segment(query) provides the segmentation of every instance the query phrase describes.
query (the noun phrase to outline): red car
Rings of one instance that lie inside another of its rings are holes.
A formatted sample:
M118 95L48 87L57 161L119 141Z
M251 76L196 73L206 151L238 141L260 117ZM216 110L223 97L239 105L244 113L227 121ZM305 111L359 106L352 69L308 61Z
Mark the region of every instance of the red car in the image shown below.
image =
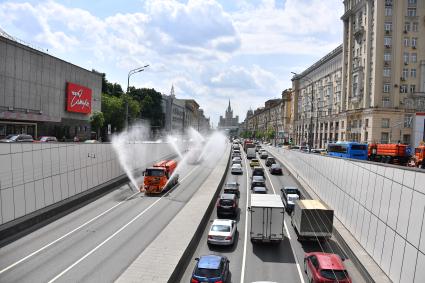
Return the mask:
M308 282L321 283L335 282L344 283L350 283L352 282L344 265L342 259L338 255L334 254L318 252L313 252L311 253L306 253L304 260L304 269L306 273L308 278Z

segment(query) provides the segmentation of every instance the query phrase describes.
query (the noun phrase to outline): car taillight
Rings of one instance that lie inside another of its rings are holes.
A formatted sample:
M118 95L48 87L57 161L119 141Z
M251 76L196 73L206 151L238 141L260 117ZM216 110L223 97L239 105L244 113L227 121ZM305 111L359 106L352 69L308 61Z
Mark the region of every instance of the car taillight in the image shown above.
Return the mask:
M234 209L236 207L236 203L233 203L232 207L233 206Z
M198 283L200 282L196 279L192 278L191 281L191 283Z
M213 239L213 236L209 235L208 234L208 239Z
M224 240L232 240L232 236L228 236L224 238L226 239Z
M218 200L216 204L217 207L221 206L220 205L220 201Z
M223 283L223 281L219 280L221 281L217 281L214 283Z

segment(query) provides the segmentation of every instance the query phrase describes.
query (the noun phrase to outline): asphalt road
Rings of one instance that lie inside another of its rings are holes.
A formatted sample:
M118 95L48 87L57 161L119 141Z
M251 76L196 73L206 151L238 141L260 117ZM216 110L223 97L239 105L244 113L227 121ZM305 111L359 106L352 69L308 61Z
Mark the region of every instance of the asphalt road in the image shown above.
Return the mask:
M209 248L207 244L207 237L210 224L206 227L201 240L193 255L192 259L187 267L183 276L180 282L190 282L191 275L195 265L195 258L207 254L217 254L227 256L230 261L231 282L250 282L261 281L284 282L308 282L307 278L304 272L303 261L305 252L318 251L322 251L336 253L345 258L346 256L334 238L321 244L317 242L298 242L295 232L291 224L289 215L285 213L285 240L279 245L266 245L252 244L249 238L249 231L250 223L247 219L247 201L250 195L249 179L251 171L245 154L243 159L244 175L238 176L228 174L227 181L237 180L240 183L241 195L239 202L240 213L236 219L238 222L238 240L233 247L213 247ZM266 184L268 189L268 193L272 193L280 194L280 189L284 186L298 186L295 180L283 166L283 176L270 175L263 159L260 164L266 169ZM358 271L348 258L344 262L354 282L365 282ZM211 223L216 217L216 210L214 210L209 218Z
M168 193L161 196L146 196L142 193L136 193L127 185L123 186L107 195L20 239L0 249L0 282L110 282L116 279L162 230L186 203L198 189L214 168L205 164L189 165L182 169L180 176L180 184Z

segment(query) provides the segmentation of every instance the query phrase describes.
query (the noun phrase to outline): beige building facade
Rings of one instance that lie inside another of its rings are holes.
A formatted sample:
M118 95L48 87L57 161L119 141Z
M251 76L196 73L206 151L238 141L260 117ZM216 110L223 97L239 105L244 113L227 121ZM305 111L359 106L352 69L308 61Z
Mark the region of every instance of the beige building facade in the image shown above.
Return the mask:
M370 142L393 143L400 142L413 145L412 130L412 121L415 111L424 111L419 107L425 94L425 24L424 20L425 12L425 1L413 0L397 1L385 0L344 0L345 13L342 17L344 28L343 47L342 82L343 96L341 102L341 107L343 111L342 120L346 124L345 135L345 140L352 140L362 142Z
M342 45L338 47L301 73L296 75L292 78L293 88L293 96L291 124L293 129L294 143L301 145L307 145L311 144L313 148L320 148L324 147L331 141L345 140L344 123L341 115L343 111L341 104L342 100L341 82L342 72Z

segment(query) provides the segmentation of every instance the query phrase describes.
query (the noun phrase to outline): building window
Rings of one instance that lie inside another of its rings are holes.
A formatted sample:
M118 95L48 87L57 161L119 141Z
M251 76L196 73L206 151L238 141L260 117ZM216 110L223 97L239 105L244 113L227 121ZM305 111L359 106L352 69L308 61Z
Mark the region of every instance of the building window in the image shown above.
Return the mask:
M405 64L408 64L409 62L409 53L405 52L403 54L403 60Z
M410 93L415 93L415 85L410 85Z
M411 136L412 135L406 134L404 135L403 136L403 144L410 144Z
M390 47L391 45L391 37L384 37L384 44L385 46Z
M390 84L384 84L384 88L383 89L384 93L389 93L390 91Z
M392 29L392 23L390 22L386 22L384 25L384 27L385 31L390 32Z
M344 121L341 121L341 129L344 129Z
M416 48L417 42L417 38L412 38L411 41L411 46L414 48Z
M419 23L416 22L412 23L412 30L413 32L417 32L418 30L418 24Z
M389 133L383 132L381 134L381 143L385 144L388 143L389 139Z
M404 37L404 46L407 47L409 46L409 38L408 37Z
M416 4L417 2L417 0L408 0L408 4Z
M384 77L390 77L390 72L391 74L390 69L391 68L385 68L384 67L383 72Z
M364 141L367 142L368 142L368 133L366 130L365 135Z
M412 126L412 122L413 116L411 115L405 115L404 120L404 128L411 128Z
M403 67L402 75L402 79L405 80L408 78L409 70L410 69L404 68Z
M408 32L409 30L410 32L410 22L405 22L404 27L404 31Z
M385 7L385 16L392 16L392 7Z
M366 128L369 127L369 119L365 119L365 126Z
M410 74L412 78L416 78L416 69L411 69L411 70Z
M384 55L384 61L387 61L385 62L391 61L391 53L387 52L385 52Z
M390 98L388 97L382 97L382 105L385 109L386 108L390 107Z
M411 62L414 63L418 62L417 61L417 54L416 53L412 53L410 59L411 57Z
M416 17L416 8L408 8L407 12L407 16L412 17Z
M400 85L400 93L407 93L407 89L408 89L407 85Z
M354 76L353 77L353 91L352 89L353 93L352 94L354 97L358 95L357 90L358 80L358 76L356 75Z

